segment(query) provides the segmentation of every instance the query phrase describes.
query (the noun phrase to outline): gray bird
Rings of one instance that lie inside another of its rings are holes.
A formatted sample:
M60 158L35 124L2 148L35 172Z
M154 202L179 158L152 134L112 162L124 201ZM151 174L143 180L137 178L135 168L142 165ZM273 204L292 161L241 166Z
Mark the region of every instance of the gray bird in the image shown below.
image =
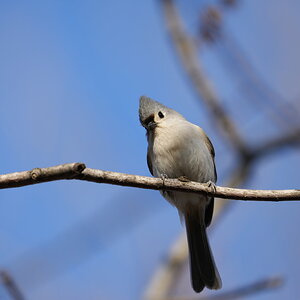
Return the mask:
M189 122L179 113L145 96L140 97L139 114L139 118L142 125L146 129L148 144L147 161L150 172L154 176L164 178L186 178L189 180L204 183L210 182L215 183L217 179L216 169L214 161L215 153L212 143L201 128ZM201 292L205 286L210 289L217 289L221 288L222 284L209 244L206 233L206 227L210 225L213 213L214 203L214 198L197 194L172 191L161 191L162 195L173 205L178 209L180 216L185 222L190 258L190 265L191 283L195 292Z

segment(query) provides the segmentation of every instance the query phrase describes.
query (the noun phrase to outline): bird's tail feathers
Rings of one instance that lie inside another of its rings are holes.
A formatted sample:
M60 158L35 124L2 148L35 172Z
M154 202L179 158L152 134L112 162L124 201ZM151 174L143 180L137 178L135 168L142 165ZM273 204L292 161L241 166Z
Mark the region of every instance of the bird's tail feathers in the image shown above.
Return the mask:
M214 260L209 244L207 237L204 217L204 213L201 211L194 210L184 214L189 250L190 258L190 262L191 280L193 288L197 292L202 291L205 286L211 289L217 289L221 288L222 284L220 276L215 264Z

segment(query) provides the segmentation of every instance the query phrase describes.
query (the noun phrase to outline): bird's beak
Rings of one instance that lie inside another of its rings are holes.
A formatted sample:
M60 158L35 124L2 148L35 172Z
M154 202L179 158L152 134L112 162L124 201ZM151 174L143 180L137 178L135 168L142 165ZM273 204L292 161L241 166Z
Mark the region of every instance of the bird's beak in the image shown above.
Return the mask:
M148 123L147 128L149 130L153 130L157 125L157 123L153 121L152 121Z
M143 123L144 127L148 130L153 130L157 125L157 124L154 120L154 114L152 114L147 118L143 121Z

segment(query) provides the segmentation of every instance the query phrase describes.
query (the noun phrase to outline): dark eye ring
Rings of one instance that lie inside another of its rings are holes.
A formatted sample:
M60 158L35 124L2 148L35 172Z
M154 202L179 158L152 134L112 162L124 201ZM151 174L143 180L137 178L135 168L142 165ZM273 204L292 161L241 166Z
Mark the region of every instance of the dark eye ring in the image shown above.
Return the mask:
M160 118L164 118L164 114L160 111L159 110L158 115Z

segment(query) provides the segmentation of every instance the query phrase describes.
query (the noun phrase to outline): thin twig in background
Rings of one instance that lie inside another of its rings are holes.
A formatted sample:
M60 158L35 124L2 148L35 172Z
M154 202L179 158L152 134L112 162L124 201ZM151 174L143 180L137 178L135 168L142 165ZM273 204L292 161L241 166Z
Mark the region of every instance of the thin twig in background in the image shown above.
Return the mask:
M5 271L0 271L0 277L3 284L7 290L12 299L17 300L25 300L24 296L23 295L15 282L11 276Z
M247 296L251 296L255 293L262 292L280 287L283 283L283 279L280 277L272 277L274 278L269 278L261 280L255 282L235 289L231 291L220 293L218 295L203 297L200 298L199 296L193 297L174 297L166 299L164 300L221 300L231 300L240 299Z
M238 85L238 89L243 95L243 99L247 101L254 106L260 111L264 110L278 125L284 128L289 129L296 125L299 125L298 119L299 109L294 103L288 101L269 85L255 69L249 58L248 58L235 39L228 33L224 34L224 29L221 37L216 44L223 62L226 63L228 71L235 72L240 81L241 78L245 78L245 83L240 86L240 84Z
M300 130L298 127L297 129L293 129L289 132L282 135L271 140L266 141L265 143L258 146L253 150L253 153L256 157L268 154L282 149L286 147L292 146L296 146L300 145Z

